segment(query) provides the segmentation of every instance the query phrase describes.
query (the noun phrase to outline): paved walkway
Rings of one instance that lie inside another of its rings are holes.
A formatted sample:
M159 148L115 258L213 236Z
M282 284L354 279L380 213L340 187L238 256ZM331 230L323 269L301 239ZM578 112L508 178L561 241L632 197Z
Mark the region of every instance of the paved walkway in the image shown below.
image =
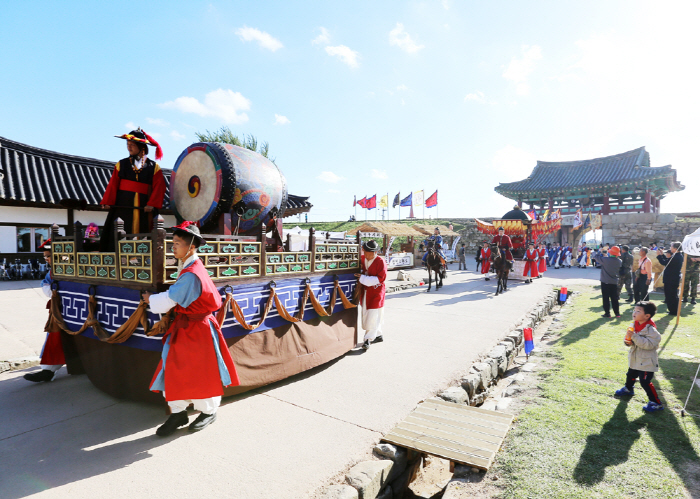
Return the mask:
M86 376L67 376L63 368L52 383L32 384L22 379L25 370L0 373L0 497L8 499L30 496L86 498L98 497L171 498L188 497L281 498L307 497L354 462L367 456L373 444L421 401L460 377L478 356L485 353L553 287L564 283L574 290L576 284L597 281L599 271L574 269L553 270L532 284L514 283L504 296L494 297L495 284L472 272L452 271L440 292L425 293L425 286L387 295L385 343L373 345L368 352L354 351L328 364L257 391L226 399L219 411L219 421L200 433L190 434L183 430L164 440L153 433L165 418L161 408L113 399L93 387ZM0 284L0 359L35 354L42 347L45 299L33 282ZM424 276L425 271L415 270L416 276Z

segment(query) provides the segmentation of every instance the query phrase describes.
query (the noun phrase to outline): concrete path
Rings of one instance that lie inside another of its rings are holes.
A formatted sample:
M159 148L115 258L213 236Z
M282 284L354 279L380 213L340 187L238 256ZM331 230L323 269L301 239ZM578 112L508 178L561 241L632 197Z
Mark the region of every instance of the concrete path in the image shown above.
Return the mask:
M154 435L155 428L166 419L161 408L113 399L93 387L86 376L67 376L63 368L52 383L32 384L21 378L23 374L38 369L0 373L0 497L10 499L35 495L42 498L178 497L289 498L308 497L356 461L366 457L375 443L422 400L430 396L467 371L473 361L487 351L553 287L563 283L575 290L575 284L597 282L598 270L561 269L548 272L547 277L528 285L515 282L504 296L494 297L495 284L472 272L452 271L440 292L425 293L425 286L387 295L384 343L373 345L368 352L354 351L331 363L249 394L225 399L216 423L196 435L182 430L165 440ZM45 300L39 289L9 289L0 287L0 359L35 354L42 348ZM426 272L417 270L412 273L422 277Z

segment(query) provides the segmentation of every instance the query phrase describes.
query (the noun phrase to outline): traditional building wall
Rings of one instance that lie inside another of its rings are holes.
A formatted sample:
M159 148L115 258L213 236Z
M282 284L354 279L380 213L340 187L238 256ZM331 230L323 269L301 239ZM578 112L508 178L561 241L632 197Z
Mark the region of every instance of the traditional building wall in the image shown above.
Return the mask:
M679 217L675 214L664 214L641 213L635 214L606 215L602 217L602 241L618 245L626 244L630 246L647 246L656 241L660 247L668 247L673 241L682 241L685 236L697 230L700 225L700 219L684 218Z

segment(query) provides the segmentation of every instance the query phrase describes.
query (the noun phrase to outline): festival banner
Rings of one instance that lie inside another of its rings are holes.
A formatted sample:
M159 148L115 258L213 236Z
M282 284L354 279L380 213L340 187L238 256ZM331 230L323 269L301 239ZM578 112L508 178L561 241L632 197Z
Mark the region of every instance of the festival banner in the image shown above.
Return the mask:
M436 206L437 206L438 200L438 191L436 190L434 194L429 197L426 201L426 207L429 208Z
M582 227L585 233L591 229L591 216L589 212L586 217Z
M537 214L535 209L534 208L527 212L527 215L534 221L538 220L537 219Z
M579 228L583 225L582 214L582 212L580 208L574 215L573 228L575 230Z
M424 195L423 190L419 190L421 191L416 191L413 193L414 197L414 201L413 206L423 206L424 200Z
M368 209L374 209L377 207L376 204L376 194L370 198L366 200L366 206L364 206Z
M550 216L550 220L556 220L561 219L561 210L559 209L555 210L557 211L552 212Z
M547 209L542 216L542 217L541 221L545 222L548 221L549 213L549 209Z
M407 197L402 200L401 199L400 206L403 207L412 206L412 193L410 193Z
M378 205L379 208L388 208L388 195L385 195L380 198Z
M597 230L602 228L602 215L600 214L593 214L591 220L591 226L593 230Z
M366 204L367 203L366 196L361 199L362 200L357 201L357 203L361 208L365 208L367 207Z
M400 203L400 192L395 195L392 205L392 208L396 208Z

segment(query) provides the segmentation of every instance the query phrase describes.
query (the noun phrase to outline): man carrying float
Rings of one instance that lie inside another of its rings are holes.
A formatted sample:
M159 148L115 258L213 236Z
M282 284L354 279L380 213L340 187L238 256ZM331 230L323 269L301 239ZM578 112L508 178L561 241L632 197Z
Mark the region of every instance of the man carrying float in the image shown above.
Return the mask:
M372 343L383 342L382 330L384 317L385 283L387 272L386 261L381 257L377 257L378 245L375 240L369 240L362 244L363 254L360 261L362 273L357 275L361 288L360 301L362 309L362 327L366 332L364 336L362 348L367 351Z
M174 227L173 244L173 255L179 260L177 281L165 292L156 294L144 293L144 302L149 303L152 313L163 314L174 308L176 314L173 322L163 338L162 358L151 383L151 391L162 392L171 410L171 415L155 433L160 436L167 436L188 423L187 408L191 402L200 414L189 426L189 431L200 431L213 422L223 394L223 387L240 385L234 364L218 323L212 313L222 307L221 297L197 253L197 248L205 243L198 228L189 221Z
M162 159L162 150L159 144L140 128L118 137L126 140L129 156L116 164L100 204L109 210L101 238L100 250L107 252L114 251L115 244L113 224L118 217L124 221L124 228L127 233L146 233L151 231L153 220L158 214L158 210L162 208L166 187L165 179L159 165L147 157L149 144L156 147L156 160Z
M24 379L34 382L47 382L53 380L57 371L65 364L65 357L59 330L53 331L48 330L53 322L49 321L46 326L47 335L42 350L40 358L40 363L41 371L24 375ZM42 290L45 295L50 298L52 294L51 287L53 280L51 274L51 240L49 239L40 246L44 253L44 257L49 267L48 271L42 282ZM50 299L46 308L50 310Z
M498 235L494 236L492 243L497 245L502 257L505 258L509 265L512 271L514 259L510 250L513 248L513 244L509 236L504 234L506 233L504 229L501 225L498 229Z

